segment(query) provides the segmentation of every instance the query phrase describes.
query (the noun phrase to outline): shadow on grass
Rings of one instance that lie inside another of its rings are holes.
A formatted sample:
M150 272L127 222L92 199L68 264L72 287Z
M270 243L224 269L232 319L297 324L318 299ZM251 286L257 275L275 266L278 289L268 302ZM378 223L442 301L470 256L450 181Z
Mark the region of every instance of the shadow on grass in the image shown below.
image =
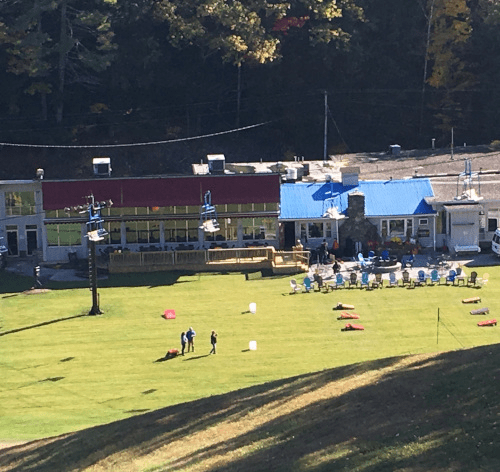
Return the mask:
M125 287L135 287L148 286L152 288L163 286L168 286L176 284L181 276L194 275L194 272L180 271L169 271L167 272L137 273L123 274L110 274L108 279L98 280L98 284L99 288ZM10 272L0 271L0 293L9 293L8 297L15 296L19 293L30 289L33 284L33 277L25 276ZM55 290L71 289L78 288L88 288L89 284L87 279L72 281L48 281L44 284L44 288ZM190 283L187 281L182 283Z
M199 359L207 357L209 357L209 354L204 354L206 355L201 355L197 356L184 359L184 361L190 361Z
M9 334L16 333L22 331L36 328L48 325L78 318L82 317L89 316L88 312L83 314L75 315L68 317L60 318L46 321L32 325L17 328L3 332L0 332L0 336L4 336Z
M170 471L188 470L196 466L208 471L226 472L308 470L323 472L334 470L362 470L368 472L395 470L500 470L500 454L497 447L491 445L498 439L497 424L500 411L500 399L497 393L500 347L494 345L459 351L421 356L383 359L289 378L173 406L62 436L10 447L0 453L0 470L14 472L33 470L44 472L64 469L82 470L98 464L110 471L115 464L135 460L152 467L151 455L155 464L167 464ZM169 450L170 444L184 444L174 457ZM223 436L202 434L198 439L196 433L212 431L215 426ZM128 410L129 415L141 410Z

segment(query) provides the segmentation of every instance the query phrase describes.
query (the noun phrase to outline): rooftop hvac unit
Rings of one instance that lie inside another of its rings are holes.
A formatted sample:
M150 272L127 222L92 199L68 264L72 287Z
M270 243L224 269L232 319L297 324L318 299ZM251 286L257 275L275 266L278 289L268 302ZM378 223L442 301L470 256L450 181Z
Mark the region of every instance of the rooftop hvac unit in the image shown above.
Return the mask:
M225 156L222 154L210 154L212 155L207 155L208 166L210 175L211 174L223 174L225 170Z
M292 182L296 182L294 181L298 180L298 170L295 168L287 168L286 173L286 180Z
M99 157L93 159L93 172L95 176L100 177L109 177L111 174L111 165L109 157Z
M390 145L389 148L390 152L389 152L391 155L398 156L400 155L401 147L400 145L394 144L395 145Z

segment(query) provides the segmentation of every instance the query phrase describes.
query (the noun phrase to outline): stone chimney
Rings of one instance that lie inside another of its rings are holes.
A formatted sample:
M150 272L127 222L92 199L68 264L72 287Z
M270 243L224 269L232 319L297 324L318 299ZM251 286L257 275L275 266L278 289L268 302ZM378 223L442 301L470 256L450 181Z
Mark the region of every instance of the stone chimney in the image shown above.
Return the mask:
M365 196L361 191L357 190L348 194L348 207L347 212L350 219L354 220L359 223L361 221L365 219Z
M348 204L347 213L348 217L339 228L339 242L343 257L356 256L355 245L356 242L361 242L363 248L366 252L367 247L366 243L371 240L378 241L379 239L377 227L368 221L365 216L365 196L360 190L354 190L348 194Z

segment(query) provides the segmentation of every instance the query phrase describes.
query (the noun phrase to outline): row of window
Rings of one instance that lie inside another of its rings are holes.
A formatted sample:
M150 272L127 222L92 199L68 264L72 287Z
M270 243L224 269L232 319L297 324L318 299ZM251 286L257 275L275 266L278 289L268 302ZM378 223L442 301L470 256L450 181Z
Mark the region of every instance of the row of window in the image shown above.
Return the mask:
M381 234L383 238L389 238L396 237L405 238L413 235L413 219L389 219L381 221ZM327 222L310 222L308 223L301 223L301 239L306 240L310 238L332 238L333 223ZM427 219L420 219L419 222L420 226L425 226L429 223Z
M101 209L101 214L104 218L108 216L140 216L181 215L196 215L200 214L200 206L188 206L183 205L179 206L166 206L144 207L124 207L118 208L113 206ZM227 204L214 205L218 213L244 213L253 212L278 211L278 203L274 202L270 203ZM75 216L75 211L57 210L47 210L45 214L47 218L63 218Z
M198 220L168 220L163 222L157 221L131 221L125 223L125 239L127 244L140 243L140 244L161 243L160 235L163 230L164 243L179 242L194 242L199 241L200 232ZM238 241L238 226L240 224L243 240L252 240L257 239L276 240L277 220L273 218L246 218L236 219L227 218L219 220L220 230L215 233L203 233L204 241ZM70 246L81 245L82 233L82 223L70 223L66 224L46 224L48 246ZM121 244L121 222L105 222L103 226L108 233L101 244Z

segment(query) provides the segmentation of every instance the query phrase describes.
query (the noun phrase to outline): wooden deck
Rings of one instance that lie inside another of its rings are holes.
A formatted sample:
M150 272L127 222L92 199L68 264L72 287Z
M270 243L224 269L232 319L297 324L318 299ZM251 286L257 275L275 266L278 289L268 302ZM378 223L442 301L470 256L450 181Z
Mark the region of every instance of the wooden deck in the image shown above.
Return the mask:
M276 251L274 247L265 247L263 248L244 248L172 251L111 253L108 268L110 273L148 272L159 271L180 270L200 272L218 271L238 271L272 269L274 273L290 274L308 271L309 251L293 252Z

